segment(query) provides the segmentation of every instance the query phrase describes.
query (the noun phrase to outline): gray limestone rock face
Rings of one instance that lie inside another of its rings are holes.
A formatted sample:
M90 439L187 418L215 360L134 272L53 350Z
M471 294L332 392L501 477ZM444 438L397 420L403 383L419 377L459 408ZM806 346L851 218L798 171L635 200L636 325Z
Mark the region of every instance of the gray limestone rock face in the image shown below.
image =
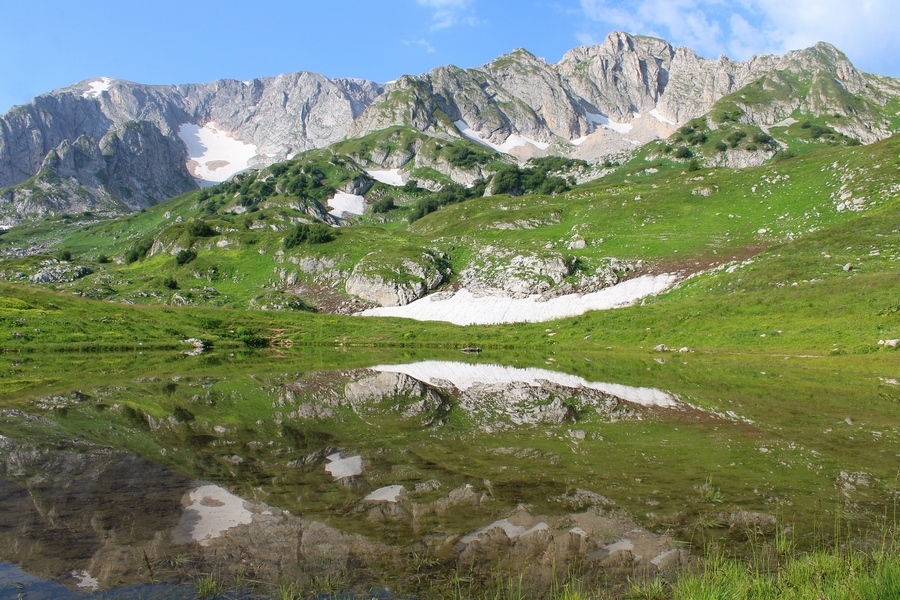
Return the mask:
M424 251L414 256L386 256L383 251L376 251L363 258L354 268L345 285L346 293L381 306L402 306L420 298L443 282L446 274L438 256L431 252Z
M345 138L353 121L384 89L376 83L352 79L332 80L317 74L302 72L246 82L223 80L200 85L150 86L106 78L90 80L43 95L0 116L0 187L16 186L39 174L44 166L53 166L60 181L45 179L39 194L29 190L6 193L3 212L44 214L78 208L126 211L144 208L198 187L186 168L188 149L178 132L185 123L203 126L212 122L237 141L255 145L258 153L250 162L251 166L266 166L305 150L322 147ZM87 188L87 196L77 193L78 188Z
M541 255L531 254L519 254L491 246L482 249L472 263L460 273L460 283L475 295L498 295L514 298L524 298L536 294L542 294L561 284L571 272L571 267L559 253L549 252Z
M0 188L18 187L0 192L0 222L17 222L25 213L43 214L78 209L123 212L149 206L197 186L187 171L188 147L178 134L185 125L201 127L213 124L227 137L256 149L241 167L261 168L303 152L396 126L405 126L445 140L463 138L462 121L487 144L502 145L515 134L533 142L507 151L520 159L550 153L599 160L632 152L636 145L671 134L679 125L708 113L715 103L725 97L739 109L741 122L765 128L783 120L797 110L814 115L842 115L834 129L865 144L890 136L894 127L881 109L900 94L900 80L858 72L842 52L825 43L779 56L755 56L746 61L701 58L689 48L675 48L663 40L614 32L601 44L573 49L554 65L519 48L479 68L440 67L420 76L404 76L387 86L359 79L334 79L304 71L248 81L222 80L201 84L154 86L107 78L90 79L40 96L0 116ZM469 184L482 173L457 170L433 156L418 161L419 145L396 153L371 153L369 164L384 168L431 167L459 182ZM751 84L767 95L763 103L739 93ZM733 165L755 162L728 158Z

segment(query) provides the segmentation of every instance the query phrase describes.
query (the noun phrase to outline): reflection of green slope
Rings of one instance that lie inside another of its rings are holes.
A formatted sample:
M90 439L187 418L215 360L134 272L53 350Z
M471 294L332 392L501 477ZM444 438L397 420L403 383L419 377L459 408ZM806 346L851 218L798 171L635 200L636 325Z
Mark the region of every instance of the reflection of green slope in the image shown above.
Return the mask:
M41 444L57 439L82 438L130 451L189 476L219 482L244 497L258 497L271 505L394 543L412 540L416 534L390 520L373 522L353 509L372 488L404 484L410 495L404 510L438 501L452 490L469 483L491 501L423 515L420 527L465 532L524 503L547 515L572 509L554 498L573 494L576 487L600 494L640 517L653 501L652 516L642 517L648 525L672 527L687 539L697 519L713 517L721 508L707 505L695 488L711 477L730 506L769 513L789 501L792 521L805 530L844 498L833 484L841 473L863 473L870 483L851 492L857 518L878 513L886 500L883 482L890 482L895 467L898 388L884 381L885 364L839 356L815 360L696 354L665 356L665 363L610 354L585 352L572 356L558 354L558 361L586 379L666 389L699 409L651 410L620 406L616 414L578 408L578 395L555 388L540 401L549 404L561 397L574 408L562 421L513 426L503 410L484 413L462 406L456 394L409 382L382 386L383 393L360 395L359 389L373 389L370 372L343 371L301 374L307 364L282 362L276 374L239 374L235 368L221 375L125 379L110 387L79 387L82 393L41 399L17 406L42 414L58 424L56 428L7 413L0 424L2 435ZM364 457L364 475L350 487L334 481L324 470L325 455L335 451ZM504 404L495 392L482 401ZM416 485L432 481L442 484L417 490Z

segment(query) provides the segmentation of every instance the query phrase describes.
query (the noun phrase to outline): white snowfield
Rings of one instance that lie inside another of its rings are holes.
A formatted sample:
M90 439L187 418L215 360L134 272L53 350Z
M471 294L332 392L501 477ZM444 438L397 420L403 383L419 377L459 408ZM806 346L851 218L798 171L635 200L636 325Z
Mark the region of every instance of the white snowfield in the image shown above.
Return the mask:
M178 134L187 146L189 158L187 165L190 172L204 187L225 181L249 167L252 160L259 153L256 145L243 142L234 138L232 133L222 129L214 122L209 122L201 127L195 124L187 123L180 126Z
M181 521L175 531L176 543L198 542L202 546L207 546L214 539L221 536L225 531L242 524L249 524L252 520L252 512L245 507L242 499L215 485L205 485L191 490L186 493L181 503L185 506Z
M405 182L399 168L390 170L367 170L366 173L375 180L384 184L394 186L403 186Z
M655 118L660 122L669 124L677 127L677 123L661 115L657 108L655 108L648 113Z
M619 123L610 121L607 117L600 114L587 112L586 115L588 122L595 126L600 126L617 132L621 134L629 133L634 126L630 123Z
M112 78L106 77L101 77L95 80L94 80L89 83L89 89L82 93L82 98L98 98L102 92L109 90L113 82Z
M343 192L336 192L334 197L327 201L327 205L333 209L328 212L333 216L340 217L345 213L356 215L362 215L365 211L366 204L364 196L356 195Z
M511 134L504 143L499 145L492 142L483 137L481 133L470 128L468 124L463 120L454 121L454 123L462 134L469 139L480 144L502 153L509 153L512 149L530 144L541 150L546 150L550 145L549 143L539 142L518 134Z
M592 127L588 135L576 139L570 140L570 145L579 146L589 139L592 134L597 131L597 128L601 128L616 132L623 136L633 131L636 124L645 127L642 120L649 116L653 117L656 121L676 127L678 124L662 115L657 108L653 108L646 116L639 113L633 113L634 121L627 123L619 123L610 121L608 117L597 113L586 112L585 114L589 123Z
M382 365L371 367L372 371L400 373L436 387L447 387L448 383L460 391L464 391L474 386L504 387L516 383L537 387L547 382L574 389L587 389L596 390L635 404L650 407L674 408L680 404L675 396L659 389L628 386L601 382L590 382L578 376L538 368L518 368L500 365L473 364L458 362L425 361L416 363L401 365Z
M678 282L677 275L661 274L640 276L596 292L585 294L569 294L543 301L536 295L523 299L489 296L476 297L464 287L447 299L444 295L428 296L402 306L372 308L357 314L364 316L400 317L423 321L444 321L459 325L486 325L531 322L540 322L580 315L591 310L603 310L630 305L645 297L660 293Z

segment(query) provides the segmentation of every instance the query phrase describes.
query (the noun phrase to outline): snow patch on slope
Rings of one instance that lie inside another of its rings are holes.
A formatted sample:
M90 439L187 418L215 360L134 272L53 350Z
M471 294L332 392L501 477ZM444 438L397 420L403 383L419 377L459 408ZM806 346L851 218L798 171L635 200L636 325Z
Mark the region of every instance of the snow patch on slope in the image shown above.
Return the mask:
M598 128L602 128L616 132L622 135L626 134L632 131L633 127L633 123L619 123L610 121L608 117L598 113L585 112L585 115L590 126L589 134L569 141L572 145L579 146L589 139L592 134L596 132ZM637 119L641 115L636 115Z
M251 160L257 156L258 150L256 145L243 142L234 138L232 133L224 130L214 122L209 122L202 126L187 123L180 126L178 134L187 146L189 158L187 168L203 187L223 182L249 167Z
M476 386L505 387L514 384L524 384L534 387L540 387L547 382L574 389L587 389L596 390L635 404L650 407L676 407L679 403L675 396L659 389L629 386L602 382L591 382L575 375L536 368L518 368L500 365L437 361L425 361L410 364L374 366L370 370L403 374L433 386L446 388L448 383L462 392Z
M338 191L334 197L327 201L327 205L333 209L328 213L339 218L344 214L362 215L364 213L366 204L364 196L356 195Z
M481 133L471 129L467 123L463 120L453 122L462 134L469 139L480 144L502 153L509 153L512 149L530 144L541 150L546 150L551 144L536 141L518 134L511 134L503 144L499 145L492 142L483 137Z
M106 77L101 77L90 82L87 90L82 93L82 98L98 98L102 92L109 90L113 82L112 78Z
M677 123L672 121L661 115L661 114L656 107L648 113L659 121L665 123L675 126L677 126Z
M459 325L540 322L580 315L590 310L602 310L630 305L647 296L658 294L678 282L678 276L666 274L637 277L599 291L586 294L569 294L543 301L536 295L523 299L489 296L476 297L464 287L447 299L444 295L428 296L402 306L372 308L359 314L363 316L380 316L401 317L425 321L445 321Z
M404 184L403 177L399 169L394 169L390 170L367 170L366 173L375 180L384 184L394 186L403 186Z
M619 123L610 121L608 117L597 113L586 112L586 116L590 125L603 127L617 132L623 134L629 133L633 127L631 123Z

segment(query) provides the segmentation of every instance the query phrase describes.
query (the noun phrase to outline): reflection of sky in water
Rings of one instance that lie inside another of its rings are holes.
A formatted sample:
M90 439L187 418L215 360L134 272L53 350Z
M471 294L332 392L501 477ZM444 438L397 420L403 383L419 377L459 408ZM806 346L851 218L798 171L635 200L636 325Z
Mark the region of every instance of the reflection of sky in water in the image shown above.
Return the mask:
M0 600L16 600L23 598L30 600L55 600L111 599L115 598L125 600L151 597L155 600L183 599L192 595L194 589L188 586L164 585L141 585L117 589L113 591L88 593L83 591L75 592L58 583L41 579L23 572L13 564L0 562Z

